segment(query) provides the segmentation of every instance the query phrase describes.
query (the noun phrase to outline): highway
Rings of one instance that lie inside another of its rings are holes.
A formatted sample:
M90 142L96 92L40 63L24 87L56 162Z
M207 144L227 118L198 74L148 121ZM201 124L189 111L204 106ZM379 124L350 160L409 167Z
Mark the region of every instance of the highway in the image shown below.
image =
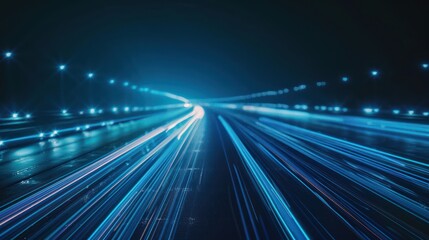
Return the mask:
M24 143L17 147L6 148L1 151L0 189L1 193L0 224L0 239L24 238L43 239L63 238L74 239L320 239L429 239L429 129L427 124L360 116L304 112L252 105L238 105L234 108L208 105L203 107L197 106L145 114L134 120L110 126L57 136L43 141Z

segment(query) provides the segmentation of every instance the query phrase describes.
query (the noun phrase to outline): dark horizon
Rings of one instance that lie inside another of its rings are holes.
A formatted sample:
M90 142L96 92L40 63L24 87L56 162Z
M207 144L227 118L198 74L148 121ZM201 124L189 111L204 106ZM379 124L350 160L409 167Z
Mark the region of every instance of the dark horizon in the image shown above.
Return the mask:
M160 3L102 1L63 3L52 1L25 4L16 1L2 3L0 29L3 34L0 40L0 49L3 53L9 49L15 54L12 60L3 60L0 68L2 109L21 108L55 109L59 106L60 78L56 66L64 62L68 68L63 79L67 90L64 97L67 105L89 105L84 102L73 103L74 97L86 91L85 73L95 71L95 81L104 82L111 78L172 92L191 98L221 97L238 95L267 90L275 90L303 83L310 84L320 81L327 81L332 87L323 93L315 91L302 96L304 102L318 97L332 103L338 102L352 106L367 104L409 105L423 108L429 106L429 100L415 97L425 95L429 85L429 74L420 67L429 60L429 37L426 26L429 21L427 2L400 3L364 1L335 1L320 3L315 2L250 4L208 2L196 4L189 1L168 1ZM344 90L340 80L345 75L350 77L349 87ZM371 78L369 72L375 68L382 74L376 79ZM118 94L111 94L106 102L110 103L123 94L119 90ZM286 97L279 100L292 104L300 98Z

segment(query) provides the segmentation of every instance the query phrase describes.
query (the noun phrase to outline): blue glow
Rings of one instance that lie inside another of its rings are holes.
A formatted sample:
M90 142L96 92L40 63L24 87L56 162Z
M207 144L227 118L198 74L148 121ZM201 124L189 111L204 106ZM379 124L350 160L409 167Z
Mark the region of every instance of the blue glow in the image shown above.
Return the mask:
M112 112L117 112L118 110L118 108L117 107L113 107L112 110Z
M65 115L68 113L68 110L66 109L62 109L61 112L64 116Z
M83 115L84 113L84 111L80 111L79 114L79 115Z
M371 73L372 76L375 77L379 75L379 71L377 70L372 70Z
M109 84L115 84L115 80L114 79L110 79L109 82Z
M334 111L338 112L342 109L340 107L336 106L334 107Z
M38 134L39 139L40 138L42 138L46 135L42 132Z
M8 51L4 53L5 58L11 58L13 55L13 53L9 51Z
M58 68L60 71L64 71L66 69L66 65L62 64L58 66Z
M429 112L423 112L422 115L425 116L429 116Z
M408 110L408 115L414 115L415 111L413 110Z
M129 112L130 108L127 106L128 107L124 107L124 111L127 112Z
M96 109L94 108L90 108L89 111L90 114L95 114L96 113Z
M374 112L374 109L372 108L364 108L363 111L368 114L370 114Z
M31 114L26 114L25 117L26 118L28 119L32 117Z
M0 146L3 146L4 145L4 141L0 140Z
M422 68L427 69L429 68L429 64L428 63L424 63L420 66L422 66Z
M392 110L392 113L396 115L397 115L401 112L399 111L401 110L396 109Z
M91 79L94 77L94 73L91 72L87 74L87 77Z
M12 115L12 118L16 119L20 116L19 115L18 113L12 113L11 117Z
M302 84L302 85L297 86L292 89L295 91L305 90L306 89L306 85Z
M344 76L340 79L344 82L348 82L349 80L350 79L346 76Z
M125 87L127 87L129 84L129 82L124 82L123 85Z
M98 112L100 114L104 113L103 112L103 109L99 109Z
M137 88L136 84L135 86L134 84L132 87L133 90L136 90Z

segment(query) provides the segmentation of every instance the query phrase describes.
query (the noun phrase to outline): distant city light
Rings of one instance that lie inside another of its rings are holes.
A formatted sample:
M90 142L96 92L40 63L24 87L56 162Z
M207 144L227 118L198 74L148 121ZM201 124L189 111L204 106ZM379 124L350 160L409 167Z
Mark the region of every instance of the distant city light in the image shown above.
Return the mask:
M94 73L91 72L87 74L87 77L91 79L94 77Z
M62 64L58 66L58 68L60 71L64 71L66 69L66 65Z
M429 116L429 112L423 112L422 115L425 116Z
M124 81L123 86L127 87L129 84L129 82L125 82Z
M112 110L112 112L117 112L118 110L118 108L117 107L113 107Z
M103 109L99 109L98 112L100 114L104 113L103 112Z
M95 114L96 113L96 109L94 108L90 108L89 111L90 114Z
M129 112L130 108L128 107L124 107L124 111L127 112Z
M114 79L110 79L109 82L109 84L115 84L115 80Z
M338 112L342 109L340 107L336 106L334 107L334 111Z
M0 140L0 146L3 146L4 145L4 141Z
M429 68L429 64L428 63L425 63L421 64L421 65L423 69L428 69Z
M396 109L392 110L392 113L396 115L397 115L401 112L399 111L401 110Z
M137 88L136 84L135 86L134 84L132 87L133 90L136 90Z
M408 110L408 115L411 115L409 116L414 115L415 111L413 110Z
M26 114L25 117L26 118L28 119L32 117L31 114Z
M43 138L45 136L44 133L39 133L38 137L39 135L39 138Z
M371 72L371 76L375 77L379 75L379 71L377 70L372 70Z
M5 58L11 58L13 55L13 53L9 51L8 51L4 53Z
M12 115L12 118L16 119L20 116L19 115L18 113L12 113L11 117Z
M350 79L346 76L344 76L340 79L344 82L348 82L349 80Z
M298 91L306 89L306 85L302 84L302 85L297 86L293 88L294 91Z
M364 108L363 111L368 114L370 114L374 112L374 109L372 108Z
M61 112L64 116L65 115L68 113L68 110L66 109L62 109Z
M83 115L84 113L84 111L80 111L79 114L79 115Z

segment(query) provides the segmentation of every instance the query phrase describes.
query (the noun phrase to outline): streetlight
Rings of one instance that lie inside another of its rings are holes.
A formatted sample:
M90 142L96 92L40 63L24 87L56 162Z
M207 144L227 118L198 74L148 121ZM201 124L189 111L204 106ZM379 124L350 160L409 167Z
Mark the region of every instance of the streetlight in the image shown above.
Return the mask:
M88 99L91 104L93 103L93 96L92 91L93 93L92 86L92 81L89 81L88 95ZM92 72L88 72L87 74L87 78L90 79L90 80L94 78L95 74Z
M4 53L4 57L8 59L11 58L12 58L13 54L11 51L7 51Z
M63 106L64 102L64 81L63 74L61 74L60 83L60 102ZM66 65L64 64L59 64L57 67L58 71L62 73L63 72L66 70Z
M373 77L377 77L379 75L379 71L377 70L372 70L371 73L372 78Z
M62 64L61 63L58 67L59 72L60 71L64 71L66 69L66 65Z

